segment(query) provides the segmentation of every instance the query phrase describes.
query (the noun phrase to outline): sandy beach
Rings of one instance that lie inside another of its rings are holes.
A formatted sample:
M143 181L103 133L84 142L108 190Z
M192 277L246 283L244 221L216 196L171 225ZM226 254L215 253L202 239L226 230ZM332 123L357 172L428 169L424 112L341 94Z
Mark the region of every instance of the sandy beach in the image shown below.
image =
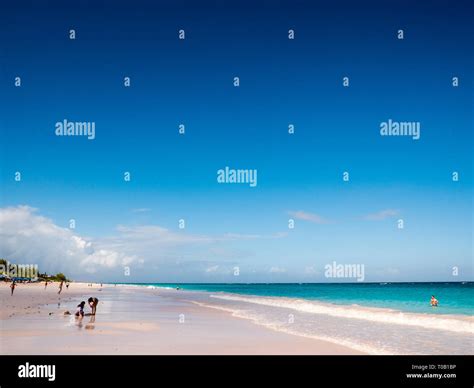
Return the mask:
M44 284L18 284L13 296L10 296L9 283L0 283L0 326L1 330L0 353L9 355L82 354L116 354L199 355L228 354L311 354L320 355L361 354L355 350L337 344L280 332L255 324L248 320L235 317L230 312L207 307L195 300L197 293L180 290L150 289L143 287L105 285L101 287L97 284L73 283L58 296L58 283L52 283L44 290ZM92 295L100 300L96 317L89 315L90 309L86 306L84 319L77 321L73 315L65 315L65 310L74 314L77 303L87 300Z

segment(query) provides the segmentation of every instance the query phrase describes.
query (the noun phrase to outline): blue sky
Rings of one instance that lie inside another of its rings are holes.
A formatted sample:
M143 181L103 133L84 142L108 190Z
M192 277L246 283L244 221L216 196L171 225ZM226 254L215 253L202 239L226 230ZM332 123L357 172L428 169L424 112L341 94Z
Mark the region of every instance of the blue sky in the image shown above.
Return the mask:
M368 281L472 280L472 198L473 110L472 5L435 1L426 6L391 1L384 4L339 2L330 5L320 2L148 2L51 2L48 8L32 2L7 2L1 21L1 191L3 256L19 262L38 262L49 271L63 270L78 278L124 281L326 281L322 275L325 263L364 263ZM421 122L421 139L379 136L379 124L387 119ZM217 184L216 171L223 167L258 169L258 186ZM54 136L55 122L64 120L96 122L96 139ZM296 228L288 230L288 220L296 214ZM132 172L132 182L123 182L124 170ZM75 218L77 229L68 230L68 219ZM452 266L460 267L460 277L452 278ZM350 76L350 88L342 87L343 76ZM177 127L186 124L186 135L178 136ZM186 30L186 40L178 40L177 30ZM295 29L295 40L286 39L289 28ZM123 87L123 77L131 77L131 88ZM350 182L342 182L342 172L350 171ZM296 125L294 136L286 132L289 123ZM185 230L177 229L180 218L187 220ZM460 181L452 182L451 172L459 171ZM123 277L123 266L131 267L131 276ZM22 182L14 182L15 171L22 172ZM67 38L71 27L76 30L76 40ZM240 76L241 86L233 87L233 77ZM406 224L402 231L396 227L400 217ZM397 30L404 29L404 40L397 39ZM22 78L21 88L14 85L16 75ZM459 87L452 87L453 76L459 77ZM241 269L239 277L232 276L235 265Z

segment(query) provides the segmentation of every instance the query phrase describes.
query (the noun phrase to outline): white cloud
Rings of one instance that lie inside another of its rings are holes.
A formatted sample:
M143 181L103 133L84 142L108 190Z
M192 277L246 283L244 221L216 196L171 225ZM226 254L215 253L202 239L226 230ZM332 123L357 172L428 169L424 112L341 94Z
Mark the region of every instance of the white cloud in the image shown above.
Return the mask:
M384 275L398 275L400 274L400 270L397 268L391 267L387 267L389 268L385 268L381 270L380 269L380 273Z
M308 266L304 268L304 273L308 275L314 275L319 274L319 270L317 269L313 266Z
M257 234L248 234L228 233L224 234L223 240L245 240L266 239L277 239L286 237L288 234L285 232L277 232L277 233L265 235Z
M271 273L285 273L286 271L286 269L285 268L277 267L271 267L269 271Z
M102 279L123 276L123 266L133 265L133 273L150 276L159 272L160 276L174 276L178 274L198 274L204 272L223 272L222 267L217 266L226 261L228 266L242 258L247 258L254 253L226 244L239 240L269 239L285 237L285 232L266 235L252 234L228 234L213 236L190 234L182 230L173 231L158 225L125 226L119 224L114 233L108 236L92 238L81 236L70 229L56 225L51 219L41 216L36 209L26 206L17 207L0 208L0 256L17 263L38 264L40 270L50 273L63 272L69 277L78 278L94 273Z
M288 214L294 218L319 224L324 224L328 223L328 221L319 215L314 213L307 212L300 210L296 211L289 211Z
M396 210L392 209L386 209L378 212L367 215L364 217L366 220L375 221L379 221L394 217L398 215L400 213Z
M119 225L117 229L120 241L128 240L132 240L138 243L150 242L154 242L158 241L162 244L166 244L175 245L193 243L209 243L214 241L214 239L210 237L202 235L191 235L184 232L174 232L160 226L154 225L146 225L130 227Z
M18 263L33 264L38 264L40 271L55 272L64 272L68 275L84 272L93 273L129 263L134 260L134 256L129 256L117 251L98 247L93 241L74 234L72 230L58 226L50 219L37 214L37 210L27 206L19 206L0 209L0 239L2 243L0 247L0 255L7 259Z
M131 210L133 211L131 212L138 213L144 213L149 212L153 209L149 208L136 208Z
M216 272L217 271L219 267L218 265L213 265L215 266L212 266L208 268L207 268L205 272L208 273Z

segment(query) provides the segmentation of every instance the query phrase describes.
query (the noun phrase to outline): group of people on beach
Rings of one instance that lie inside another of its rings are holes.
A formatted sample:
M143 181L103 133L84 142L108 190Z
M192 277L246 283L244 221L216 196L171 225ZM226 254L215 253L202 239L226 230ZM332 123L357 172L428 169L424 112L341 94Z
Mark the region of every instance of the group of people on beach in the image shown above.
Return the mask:
M59 294L61 294L63 288L64 282L65 281L61 281L59 285L58 295ZM50 282L49 283L47 279L45 282L45 286L44 289L46 290L47 287ZM68 281L66 284L66 288L68 289L70 284L69 283Z
M99 302L98 298L94 297L90 297L88 300L88 304L91 309L91 314L89 315L95 316L96 314L97 306ZM76 318L80 318L84 317L84 313L85 301L83 301L78 305L77 306L75 314ZM16 284L15 280L13 280L10 286L11 292L11 296L12 296L17 285ZM59 285L59 289L58 294L60 294L63 288L64 282L65 281L61 281ZM45 284L45 290L47 287L49 282L46 279ZM66 287L68 290L69 286L69 283L66 283Z
M17 285L15 280L13 280L10 286L11 292L11 294L12 296ZM62 292L64 281L61 281L59 285L58 295L59 294ZM47 287L49 283L48 280L46 280L44 289L46 290ZM68 289L70 284L68 283L66 283L66 288Z

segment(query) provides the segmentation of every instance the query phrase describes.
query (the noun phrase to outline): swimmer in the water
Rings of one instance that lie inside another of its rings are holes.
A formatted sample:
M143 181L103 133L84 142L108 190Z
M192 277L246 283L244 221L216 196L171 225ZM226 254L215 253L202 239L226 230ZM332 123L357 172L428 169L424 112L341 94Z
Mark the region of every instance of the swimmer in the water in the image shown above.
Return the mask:
M430 303L432 307L438 307L439 302L438 301L433 294L431 297L431 299Z

